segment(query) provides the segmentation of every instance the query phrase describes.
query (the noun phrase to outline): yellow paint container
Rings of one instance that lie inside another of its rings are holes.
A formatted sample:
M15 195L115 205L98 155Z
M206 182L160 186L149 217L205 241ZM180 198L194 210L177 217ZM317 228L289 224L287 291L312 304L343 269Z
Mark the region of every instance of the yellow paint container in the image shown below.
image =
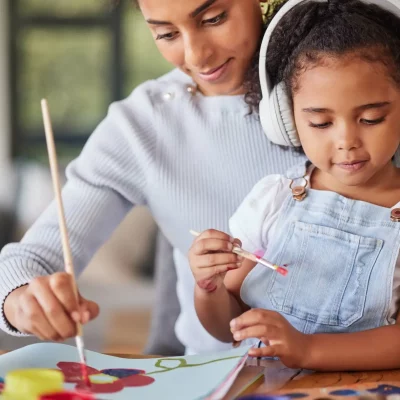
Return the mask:
M34 368L36 369L25 369L15 370L7 374L5 378L5 384L3 393L1 398L5 400L36 400L43 394L55 393L63 391L64 376L61 371L49 369Z

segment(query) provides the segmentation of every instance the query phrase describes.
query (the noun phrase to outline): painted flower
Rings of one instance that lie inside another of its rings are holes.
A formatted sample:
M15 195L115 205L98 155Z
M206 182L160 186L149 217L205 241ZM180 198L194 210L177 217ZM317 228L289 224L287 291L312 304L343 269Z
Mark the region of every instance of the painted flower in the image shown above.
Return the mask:
M82 378L82 368L80 363L72 362L59 362L57 365L64 375L66 383L76 383L76 389L84 390L88 390L93 393L113 393L118 392L127 387L135 387L146 386L154 382L154 378L145 375L145 371L137 369L106 369L100 370L87 366L89 378L91 384L89 389Z

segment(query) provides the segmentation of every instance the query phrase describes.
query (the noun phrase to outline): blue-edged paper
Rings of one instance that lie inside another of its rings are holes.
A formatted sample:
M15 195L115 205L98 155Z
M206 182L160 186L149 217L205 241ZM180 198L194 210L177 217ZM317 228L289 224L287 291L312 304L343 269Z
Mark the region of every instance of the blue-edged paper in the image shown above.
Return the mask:
M119 400L143 399L150 400L181 400L214 399L222 398L243 366L246 358L249 347L241 347L230 350L209 355L198 355L164 358L138 359L127 359L109 356L90 351L86 353L90 379L97 392L96 396L100 399ZM30 345L0 356L0 378L4 378L8 372L16 369L35 368L43 368L60 369L71 383L65 383L65 390L72 390L82 385L78 354L75 347L62 344L42 343Z

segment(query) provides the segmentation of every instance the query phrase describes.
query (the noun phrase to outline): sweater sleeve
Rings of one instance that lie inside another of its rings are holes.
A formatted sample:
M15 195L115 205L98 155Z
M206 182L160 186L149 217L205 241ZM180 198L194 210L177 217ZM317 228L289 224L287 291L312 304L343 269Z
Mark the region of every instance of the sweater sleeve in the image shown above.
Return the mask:
M289 184L286 179L279 175L269 175L259 181L245 198L229 221L230 232L233 237L239 238L242 242L243 249L253 253L264 252L266 249L269 231L277 219L283 202L288 193Z
M97 250L108 238L127 213L135 204L146 204L146 187L150 168L155 153L156 139L152 123L152 107L151 98L147 90L148 86L144 84L138 88L125 100L112 104L106 117L99 125L89 139L79 157L68 166L66 171L67 182L62 192L70 243L76 274L80 274ZM0 303L2 307L0 322L0 328L6 332L18 336L22 334L14 330L7 321L4 314L4 303L8 294L15 289L28 283L34 278L47 275L64 270L64 265L56 205L54 200L45 211L27 232L20 243L15 243L5 246L0 255Z

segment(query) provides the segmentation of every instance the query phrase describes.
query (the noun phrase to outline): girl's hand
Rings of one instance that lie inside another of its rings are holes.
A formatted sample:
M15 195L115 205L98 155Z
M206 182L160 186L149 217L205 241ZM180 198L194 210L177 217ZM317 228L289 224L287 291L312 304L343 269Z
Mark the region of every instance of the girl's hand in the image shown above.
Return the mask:
M61 341L76 335L76 322L86 323L97 316L99 312L99 308L97 304L91 301L84 299L80 294L77 302L74 294L72 278L70 274L63 272L59 272L48 276L36 278L26 285L12 291L7 297L4 304L4 313L7 320L14 328L23 333L32 334L43 340Z
M193 275L198 286L206 292L212 292L222 286L225 275L227 271L239 268L243 258L232 252L233 246L241 246L240 240L231 237L225 233L217 230L210 229L203 232L195 239L189 251L189 261Z
M260 348L253 348L249 350L249 355L255 357L279 357L283 364L290 368L301 368L310 353L311 339L311 335L304 334L296 330L283 316L276 312L263 309L251 309L230 322L232 335L236 341L241 341L248 338L258 338L267 346Z

